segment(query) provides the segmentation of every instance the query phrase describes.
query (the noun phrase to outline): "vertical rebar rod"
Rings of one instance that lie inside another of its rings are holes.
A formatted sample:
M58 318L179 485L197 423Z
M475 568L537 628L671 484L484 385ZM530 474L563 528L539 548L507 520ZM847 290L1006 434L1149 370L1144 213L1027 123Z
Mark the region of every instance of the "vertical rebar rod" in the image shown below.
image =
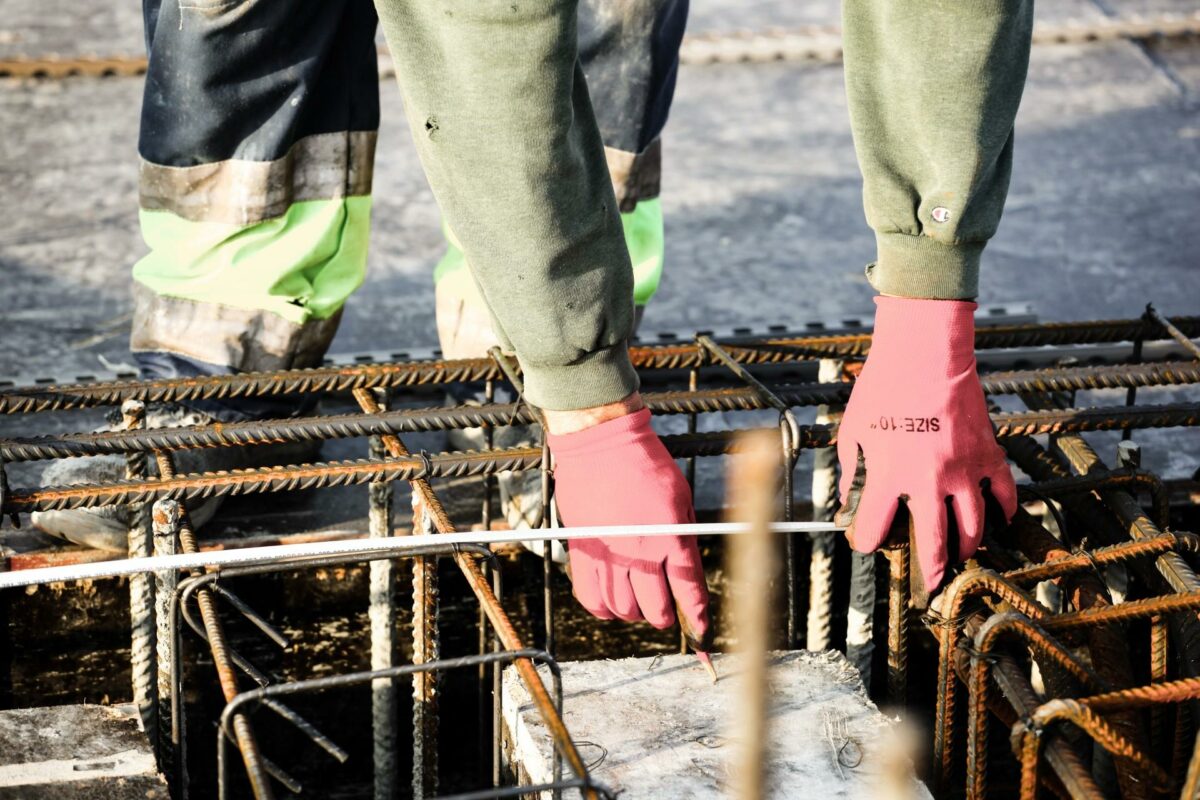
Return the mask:
M693 455L685 460L685 475L695 503L696 459ZM693 392L698 391L699 379L699 365L689 370L688 391ZM687 416L687 433L694 435L697 431L698 414L690 412ZM699 352L703 355L703 349Z
M484 769L488 759L490 747L487 733L490 725L487 682L489 666L481 663L478 668L477 717L478 745L480 769ZM486 472L482 478L481 526L483 531L490 531L493 513L492 506L493 476ZM481 605L478 611L478 652L482 655L488 651L489 627L486 613ZM482 426L485 450L492 450L494 441L494 430L491 424L485 422ZM495 401L495 381L490 379L485 382L484 391L484 398L487 405ZM491 669L496 670L497 666L492 664ZM492 569L499 569L498 563Z
M519 658L513 663L513 668L530 693L532 701L539 711L551 737L560 749L565 760L577 777L587 778L588 770L532 661L528 658ZM455 556L455 561L478 601L485 610L498 640L504 648L514 650L524 649L522 642L496 595L486 581L477 563L469 556L461 553ZM415 496L422 499L434 527L440 533L453 533L455 528L426 478L422 476L409 480ZM408 450L397 436L390 434L381 437L391 457L400 458L408 456ZM378 413L378 406L367 391L360 388L353 391L355 399L365 413ZM581 790L586 800L593 800L599 796L595 789L589 787ZM503 362L504 357L497 348L492 348L499 362ZM496 725L497 736L501 728Z
M553 585L553 541L548 540L543 543L542 564L543 590L543 608L544 650L554 656L554 617L552 589ZM541 528L549 528L551 524L551 508L552 482L551 455L543 428L542 441L542 454L540 470L541 486Z
M155 606L153 577L144 574L129 576L131 640L131 672L133 701L137 707L145 729L152 742L158 742L155 655ZM153 548L153 540L144 502L129 506L130 522L127 540L128 555L131 559L149 556ZM137 400L126 400L121 405L122 427L127 430L142 428L145 423L145 404ZM146 477L146 454L142 452L125 455L125 473L128 480L140 480Z
M833 583L833 564L836 542L834 533L811 533L811 554L809 568L809 604L807 616L806 648L810 650L821 651L831 647L831 630ZM812 487L812 519L817 522L832 521L837 501L837 458L835 448L815 448L813 454ZM833 359L821 359L817 377L821 383L830 383L841 380L842 361ZM816 425L828 425L831 420L831 406L821 405L817 408Z
M693 505L697 504L696 493L696 459L693 455L685 460L685 477L688 484ZM699 363L689 371L688 390L693 393L698 390L699 382ZM693 434L697 432L698 415L690 412L687 416L687 434ZM680 653L686 655L689 651L688 640L681 624L679 630L679 641ZM699 353L701 361L705 351L700 348Z
M502 728L503 724L502 691L502 669L498 661L492 668L492 787L499 787L502 777ZM502 568L498 562L492 571L492 590L498 604L503 600L503 591ZM503 646L499 633L493 628L493 652L500 652Z
M907 697L907 675L908 613L910 582L910 554L908 546L900 546L884 550L889 563L889 588L888 609L889 613L888 636L888 700L899 708L905 706Z
M1150 619L1150 683L1162 683L1167 681L1169 664L1168 633L1167 620L1162 616L1155 616ZM1163 753L1167 745L1167 710L1159 705L1151 706L1150 737L1151 751L1155 753Z
M774 515L776 487L779 481L778 462L773 437L762 435L747 439L743 457L729 475L729 505L738 520L751 524L751 531L730 541L730 574L733 585L734 617L741 661L742 695L739 702L740 722L737 738L740 742L739 769L735 770L736 797L742 800L759 800L767 795L766 779L769 682L768 651L770 646L771 580L778 572L778 552L768 527Z
M414 800L423 800L438 794L438 690L436 673L418 672L413 675L413 762L412 785ZM436 558L420 556L413 559L413 663L421 664L437 660L440 656L438 616L439 606ZM414 534L430 534L434 530L429 510L415 491L413 497L414 516L412 529Z
M789 412L781 415L779 423L782 458L782 474L783 520L787 522L794 522L794 473L797 451L792 424L793 420ZM798 607L796 569L795 534L789 532L784 535L784 579L786 583L786 640L785 649L790 650L795 648L798 642L797 623Z
M847 658L859 671L864 687L870 692L872 677L872 665L874 649L874 612L876 597L876 555L851 551L850 593L847 614L847 632L846 636Z
M202 589L195 594L223 696L228 704L239 692L237 675L212 593L207 589ZM254 797L258 800L273 800L274 796L268 772L267 761L262 755L248 719L239 713L233 719L234 738L243 760ZM179 546L183 553L196 553L199 549L186 508L183 506L178 531ZM175 478L176 472L172 455L167 451L154 451L161 480ZM224 800L225 782L218 784L221 791L220 800ZM181 713L184 704L179 702Z
M398 702L394 679L378 679L372 682L373 779L373 800L392 800L396 797L398 709ZM369 569L369 614L371 645L371 669L377 671L395 666L395 562L388 559L370 561ZM389 538L394 535L392 524L393 497L391 481L382 480L369 483L368 494L369 499L368 520L370 538ZM386 450L378 436L369 439L369 455L373 458L386 457ZM383 410L388 409L389 399L387 389L375 389L375 399Z
M156 633L156 691L157 703L155 747L160 771L163 775L175 776L178 743L175 739L175 732L181 729L172 717L171 698L173 690L171 668L175 643L171 624L170 601L178 583L178 573L173 570L165 570L154 574L154 598ZM162 499L154 503L152 510L153 552L155 556L173 555L178 552L178 539L183 510L181 504L171 499ZM177 793L183 791L176 786Z

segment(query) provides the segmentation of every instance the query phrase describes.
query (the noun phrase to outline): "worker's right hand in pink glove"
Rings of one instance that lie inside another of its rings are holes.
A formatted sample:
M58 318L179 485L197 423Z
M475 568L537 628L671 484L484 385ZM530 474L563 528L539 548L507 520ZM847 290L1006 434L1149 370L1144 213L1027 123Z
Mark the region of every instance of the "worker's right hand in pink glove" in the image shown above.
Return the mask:
M940 586L948 563L967 559L977 550L983 534L986 490L994 497L1008 520L1017 508L1016 489L1003 452L997 443L975 368L973 302L879 297L871 348L836 435L841 472L840 490L843 505L835 521L848 526L847 535L854 550L870 553L883 545L901 501L905 502L913 521L917 559L928 593ZM958 552L946 553L950 514L957 521Z
M568 526L635 525L690 523L695 521L690 490L683 475L650 424L648 408L572 433L546 436L554 460L555 495L562 521ZM702 647L710 637L707 587L695 536L656 536L571 540L568 550L575 596L590 613L603 619L646 620L661 630L675 623L677 603L685 631Z

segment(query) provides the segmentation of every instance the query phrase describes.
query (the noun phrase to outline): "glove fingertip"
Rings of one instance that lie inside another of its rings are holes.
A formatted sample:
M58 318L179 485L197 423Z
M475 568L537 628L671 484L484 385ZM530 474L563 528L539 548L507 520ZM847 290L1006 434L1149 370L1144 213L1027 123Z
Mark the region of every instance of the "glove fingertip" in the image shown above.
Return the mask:
M989 491L1000 507L1004 514L1006 523L1011 521L1017 510L1019 503L1015 483L1010 470L1006 467L998 471L989 478Z

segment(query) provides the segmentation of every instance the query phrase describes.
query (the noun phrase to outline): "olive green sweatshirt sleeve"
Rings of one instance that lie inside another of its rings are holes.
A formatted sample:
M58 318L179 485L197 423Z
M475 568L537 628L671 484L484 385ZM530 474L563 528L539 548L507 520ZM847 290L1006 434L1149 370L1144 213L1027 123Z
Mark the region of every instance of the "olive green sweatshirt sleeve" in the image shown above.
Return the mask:
M577 54L576 2L567 0L375 0L396 69L407 116L425 173L450 229L454 232L492 316L497 335L514 349L524 373L526 398L534 405L559 411L612 403L630 394L639 385L626 349L633 323L633 273L600 137Z
M926 299L968 299L977 295L980 254L1000 221L1011 172L1014 121L1026 77L1032 29L1032 0L921 0L915 3L892 0L843 0L845 76L853 135L864 182L864 204L868 223L877 235L877 261L866 268L869 280L880 293Z

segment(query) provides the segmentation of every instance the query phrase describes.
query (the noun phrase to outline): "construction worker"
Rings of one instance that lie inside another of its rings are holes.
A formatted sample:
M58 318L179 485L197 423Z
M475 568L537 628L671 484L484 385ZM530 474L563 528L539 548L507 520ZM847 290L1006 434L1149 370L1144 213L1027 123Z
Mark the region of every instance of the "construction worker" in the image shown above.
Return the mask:
M561 515L567 525L679 523L694 518L687 484L650 425L626 348L634 320L633 273L597 124L578 59L575 3L544 0L378 0L377 7L395 64L414 140L432 190L491 315L494 332L521 362L527 400L544 411ZM902 501L916 522L919 565L929 588L938 585L948 563L972 552L980 539L987 492L1009 517L1016 509L1012 479L995 440L974 366L973 315L980 253L998 225L1011 169L1013 122L1026 75L1033 5L1019 0L934 0L914 5L875 0L846 0L843 13L846 80L868 221L877 234L878 255L867 274L879 297L874 344L838 432L851 544L865 552L880 546ZM369 71L346 45L327 50L328 76L313 78L337 113L296 112L314 97L290 80L275 86L275 77L311 68L319 58L252 51L260 39L279 40L272 18L287 14L288 41L300 44L344 28L369 48L369 10L356 3L279 4L163 4L153 31L146 112L185 122L143 125L143 156L181 132L196 154L218 121L161 87L205 85L186 70L154 71L154 39L209 25L212 38L245 25L219 49L214 73L254 75L256 80L224 86L248 131L287 129L317 138L336 123L342 134L310 143L342 153L340 184L318 169L275 194L272 168L290 153L257 144L231 148L234 156L258 160L256 184L229 177L240 190L260 186L257 216L198 223L186 215L222 206L215 194L196 205L178 202L168 226L212 225L214 241L246 237L246 248L192 269L162 271L153 260L138 266L139 316L175 320L154 340L177 370L178 321L208 303L222 310L206 317L205 346L224 348L208 363L241 370L246 352L278 366L300 366L329 339L339 307L362 273L348 267L363 238L344 235L365 225L367 200L362 168L370 146L375 119L374 103L351 77ZM694 536L579 541L569 548L575 595L596 616L670 625L679 610L698 639L708 633L707 592ZM314 256L282 275L253 269L280 232L304 230ZM208 41L195 37L178 46L202 66ZM220 187L224 178L175 164L192 181ZM177 279L202 283L179 311ZM620 14L636 1L597 5L597 14ZM155 251L169 250L176 236L146 236ZM144 215L163 208L143 191ZM960 545L946 553L952 517Z
M139 141L141 230L150 251L133 269L134 319L130 347L144 379L319 366L337 330L344 303L365 278L375 142L379 119L375 7L367 0L169 4L156 0L144 4L148 65ZM578 8L578 52L594 103L622 231L634 269L634 298L638 316L657 288L663 269L664 235L660 202L661 136L673 97L681 42L688 12L688 0L653 0L615 5L606 0L584 0ZM482 357L498 340L492 331L490 314L448 224L446 252L434 271L438 336L446 358ZM224 420L283 417L298 413L292 400L240 399L150 406L148 427L174 427ZM114 506L95 510L35 514L34 524L68 540L108 549L125 549L129 509ZM179 452L182 471L225 469L313 456L301 448L255 448ZM503 511L515 528L540 526L540 484L508 472L500 478ZM58 460L42 476L48 485L101 482L123 475L123 458L113 457ZM192 505L191 518L197 527L209 520L222 500L215 498ZM536 435L527 426L502 429L503 445L514 446ZM481 446L478 429L453 440L462 447Z

